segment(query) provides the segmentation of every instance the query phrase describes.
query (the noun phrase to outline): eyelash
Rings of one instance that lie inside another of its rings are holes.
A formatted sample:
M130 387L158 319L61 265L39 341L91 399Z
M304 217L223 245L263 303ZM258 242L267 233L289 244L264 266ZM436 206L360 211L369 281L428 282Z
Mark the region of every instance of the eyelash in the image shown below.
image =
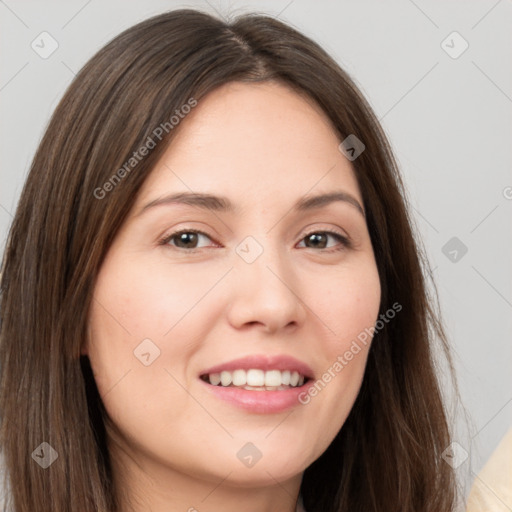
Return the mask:
M314 234L325 234L330 235L338 241L341 245L334 248L324 249L319 249L324 252L332 253L341 251L352 247L350 240L345 236L335 231L325 230L315 230L306 234L302 237L301 241ZM178 231L166 236L159 241L159 245L168 245L171 240L179 235L187 233L194 233L203 235L212 240L211 237L202 231L192 228ZM178 247L170 246L174 249L185 252L194 253L199 251L204 248L187 249Z

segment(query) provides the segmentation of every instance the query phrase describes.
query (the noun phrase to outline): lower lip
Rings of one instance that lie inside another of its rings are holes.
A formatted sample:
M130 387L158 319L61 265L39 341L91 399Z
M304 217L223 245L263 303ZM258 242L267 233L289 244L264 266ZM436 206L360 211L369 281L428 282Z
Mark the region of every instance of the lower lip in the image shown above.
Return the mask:
M219 398L239 408L247 410L254 413L269 414L281 412L301 404L299 397L302 393L306 394L313 382L312 378L302 386L284 390L264 391L246 390L242 388L232 387L214 386L201 380L202 384L206 386L209 391Z

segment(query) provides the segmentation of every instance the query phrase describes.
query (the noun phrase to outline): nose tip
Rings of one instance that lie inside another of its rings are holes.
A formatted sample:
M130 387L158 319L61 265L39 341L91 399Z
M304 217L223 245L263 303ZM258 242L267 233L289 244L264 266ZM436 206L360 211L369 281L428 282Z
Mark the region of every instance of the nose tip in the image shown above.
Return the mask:
M305 315L304 305L299 295L295 290L299 286L297 278L282 257L276 256L276 252L263 251L250 263L243 257L237 262L233 278L232 299L228 315L231 324L239 329L246 325L263 325L267 332L273 332L283 328L295 325L296 326L303 322ZM253 258L257 251L257 247L253 241L246 241L248 250L245 255L250 254Z

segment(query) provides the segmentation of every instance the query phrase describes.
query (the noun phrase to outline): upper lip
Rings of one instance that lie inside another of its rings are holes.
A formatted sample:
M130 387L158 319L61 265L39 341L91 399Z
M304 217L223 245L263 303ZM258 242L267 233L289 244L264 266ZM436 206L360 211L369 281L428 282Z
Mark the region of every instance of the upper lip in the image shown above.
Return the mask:
M247 370L252 369L270 370L295 371L307 378L313 378L313 371L309 365L293 357L286 355L252 355L233 360L213 366L201 372L200 376L215 373L220 373L223 371L233 371L239 369Z

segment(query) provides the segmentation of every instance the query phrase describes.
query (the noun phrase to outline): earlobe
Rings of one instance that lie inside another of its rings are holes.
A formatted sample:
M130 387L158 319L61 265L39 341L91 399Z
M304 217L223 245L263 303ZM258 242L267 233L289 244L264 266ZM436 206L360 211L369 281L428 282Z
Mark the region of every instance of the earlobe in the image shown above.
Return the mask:
M86 339L82 341L82 343L80 347L80 356L86 356L88 355L88 351L90 336L90 330L88 327L87 332L87 334Z

